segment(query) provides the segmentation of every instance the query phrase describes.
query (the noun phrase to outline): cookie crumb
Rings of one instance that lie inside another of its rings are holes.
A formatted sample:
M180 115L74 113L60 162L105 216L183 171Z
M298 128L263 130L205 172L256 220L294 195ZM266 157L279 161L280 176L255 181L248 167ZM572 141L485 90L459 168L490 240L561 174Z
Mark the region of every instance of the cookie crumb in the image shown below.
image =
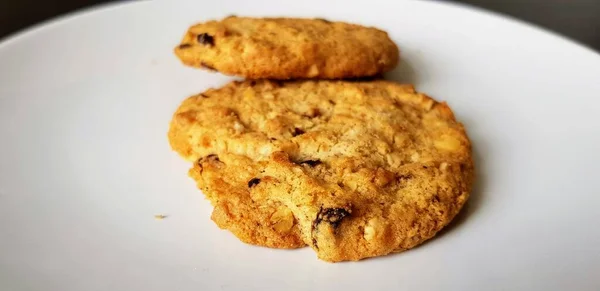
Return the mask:
M154 218L157 220L163 220L168 217L168 215L158 214L153 216L155 217Z

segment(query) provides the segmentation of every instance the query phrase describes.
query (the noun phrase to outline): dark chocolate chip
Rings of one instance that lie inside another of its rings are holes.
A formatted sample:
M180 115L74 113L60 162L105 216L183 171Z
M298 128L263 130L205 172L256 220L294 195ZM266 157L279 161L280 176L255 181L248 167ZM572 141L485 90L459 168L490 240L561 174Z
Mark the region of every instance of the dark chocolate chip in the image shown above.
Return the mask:
M317 18L315 19L326 23L333 23L331 21L321 18Z
M305 133L305 131L299 128L295 128L293 133L292 134L293 137L300 135Z
M320 160L307 160L299 162L300 165L304 165L305 164L312 167L316 166L322 163Z
M337 228L343 219L351 214L351 211L343 208L325 208L321 207L321 208L313 222L312 226L313 230L316 230L319 224L323 222L329 223L333 228Z
M343 219L351 214L351 210L342 208L325 208L321 207L316 217L311 226L311 233L313 246L318 249L317 241L315 236L318 229L319 224L324 221L330 224L335 230L339 225Z
M202 33L198 35L197 38L198 43L205 45L213 46L214 44L214 37L206 33Z
M178 48L181 49L186 49L192 47L192 45L188 43L184 43L186 44L180 44Z
M203 93L202 93L198 95L202 97L205 98L209 98L209 96Z
M260 183L261 181L261 179L257 178L252 178L252 179L248 181L248 187L251 188L256 185Z
M328 100L328 102L332 105L337 105L335 104L337 103L332 100Z

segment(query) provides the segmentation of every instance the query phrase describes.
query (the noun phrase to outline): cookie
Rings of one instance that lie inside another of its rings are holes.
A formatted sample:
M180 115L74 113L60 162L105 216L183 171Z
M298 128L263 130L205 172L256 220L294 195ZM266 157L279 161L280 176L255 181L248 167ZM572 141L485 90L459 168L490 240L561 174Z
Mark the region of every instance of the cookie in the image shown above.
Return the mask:
M254 201L250 195L250 189L260 183L260 179L253 178L260 173L260 169L249 159L229 154L221 154L220 156L210 155L197 161L189 172L190 176L197 182L198 186L215 207L211 218L220 228L229 230L243 242L250 244L275 248L297 248L306 246L300 235L299 228L290 209L276 201Z
M232 168L221 174L209 174L198 165L190 171L211 201L222 199L238 200L251 212L265 205L274 205L261 216L265 222L272 211L292 212L292 231L306 244L314 249L320 259L333 262L378 256L409 249L432 237L453 219L468 198L472 187L474 168L471 156L471 145L463 126L457 121L448 106L414 90L411 85L402 85L387 81L296 81L282 82L264 80L233 82L219 89L212 89L184 101L174 115L169 132L171 147L187 160L204 165L205 160L218 158L223 167ZM248 222L230 219L230 223L252 225ZM227 209L236 210L235 205L230 203Z
M391 70L397 65L399 58L399 50L386 32L373 28L340 22L332 22L320 19L276 18L252 18L231 16L219 21L210 21L191 26L180 43L175 49L175 53L183 63L189 66L215 70L228 75L234 75L252 79L301 79L305 78L334 79L373 76Z

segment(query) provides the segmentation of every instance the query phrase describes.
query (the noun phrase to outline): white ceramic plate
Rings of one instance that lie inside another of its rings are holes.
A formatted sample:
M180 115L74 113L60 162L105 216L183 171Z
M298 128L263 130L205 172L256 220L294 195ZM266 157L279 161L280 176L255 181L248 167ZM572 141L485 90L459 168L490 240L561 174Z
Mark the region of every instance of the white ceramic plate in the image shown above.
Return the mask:
M0 290L147 290L347 290L600 290L600 64L600 56L590 50L530 26L485 13L443 3L372 0L366 1L245 1L139 2L90 10L44 24L0 43ZM317 260L311 249L284 251L243 245L230 232L219 230L209 218L211 208L186 175L189 166L170 150L165 133L172 114L184 97L224 83L230 78L184 67L171 52L188 26L197 21L229 15L277 15L323 17L377 26L387 30L401 48L404 62L390 78L415 84L419 90L449 103L466 126L474 144L479 181L467 207L449 228L425 245L403 253L355 263L328 264ZM163 221L154 220L156 213L169 215Z

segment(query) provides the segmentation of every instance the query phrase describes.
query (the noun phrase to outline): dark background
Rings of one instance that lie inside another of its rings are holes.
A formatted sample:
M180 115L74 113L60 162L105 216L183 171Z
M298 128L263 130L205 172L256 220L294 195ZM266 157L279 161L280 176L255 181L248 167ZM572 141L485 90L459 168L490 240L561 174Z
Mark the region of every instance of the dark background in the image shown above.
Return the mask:
M569 37L600 52L600 0L444 0L450 2L457 2L464 3L501 13L530 22L549 29ZM39 22L71 11L92 5L112 1L92 0L63 0L55 1L33 0L0 0L0 38Z

